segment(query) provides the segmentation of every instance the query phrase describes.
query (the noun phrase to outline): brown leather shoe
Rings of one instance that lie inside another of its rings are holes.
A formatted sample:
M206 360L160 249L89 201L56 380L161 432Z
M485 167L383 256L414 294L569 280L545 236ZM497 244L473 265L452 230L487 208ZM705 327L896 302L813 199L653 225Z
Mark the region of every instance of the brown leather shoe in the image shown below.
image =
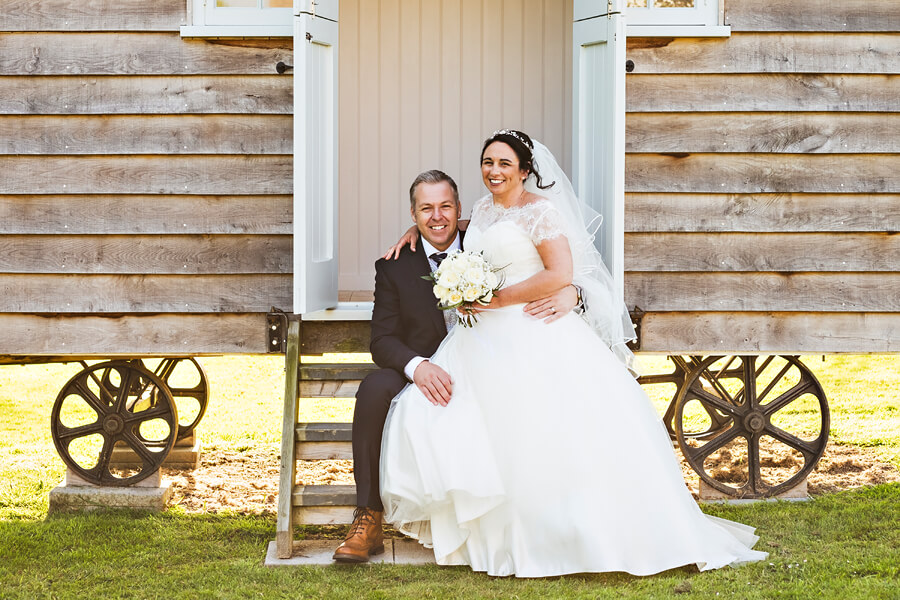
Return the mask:
M384 541L382 527L382 519L383 513L364 507L359 507L354 512L354 520L345 541L338 547L333 556L333 560L343 562L359 563L368 561L370 556L384 552Z

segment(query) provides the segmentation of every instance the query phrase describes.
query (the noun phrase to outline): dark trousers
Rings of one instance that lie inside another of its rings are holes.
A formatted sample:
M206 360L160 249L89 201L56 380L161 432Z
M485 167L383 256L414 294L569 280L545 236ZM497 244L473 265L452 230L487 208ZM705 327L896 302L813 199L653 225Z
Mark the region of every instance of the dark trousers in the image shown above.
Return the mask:
M354 465L354 474L357 492L357 506L370 508L377 511L383 511L383 506L380 495L379 468L383 428L392 399L399 393L408 382L404 375L392 369L382 369L368 375L361 383L356 396L352 433L352 445Z

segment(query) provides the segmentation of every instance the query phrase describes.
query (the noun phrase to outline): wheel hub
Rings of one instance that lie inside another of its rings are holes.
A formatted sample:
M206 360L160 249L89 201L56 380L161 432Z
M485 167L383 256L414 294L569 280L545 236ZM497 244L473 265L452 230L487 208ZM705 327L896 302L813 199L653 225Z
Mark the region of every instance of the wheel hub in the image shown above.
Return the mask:
M746 415L743 421L746 429L753 433L757 433L763 430L766 425L766 419L762 412L757 410L752 411Z
M102 425L105 432L110 435L116 435L122 432L125 424L123 418L119 415L114 413L106 416L103 421Z

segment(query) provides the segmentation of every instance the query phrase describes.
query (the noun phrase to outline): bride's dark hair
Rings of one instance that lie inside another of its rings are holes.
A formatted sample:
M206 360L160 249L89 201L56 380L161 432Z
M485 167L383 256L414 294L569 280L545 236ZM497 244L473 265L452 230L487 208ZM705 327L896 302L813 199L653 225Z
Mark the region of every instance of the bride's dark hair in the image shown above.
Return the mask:
M552 182L546 185L543 185L542 179L533 162L533 153L534 143L528 135L521 131L504 129L495 132L485 141L482 150L481 158L483 159L484 153L489 145L497 141L507 144L514 152L518 158L520 168L535 176L536 184L539 189L547 189L552 187L556 182Z

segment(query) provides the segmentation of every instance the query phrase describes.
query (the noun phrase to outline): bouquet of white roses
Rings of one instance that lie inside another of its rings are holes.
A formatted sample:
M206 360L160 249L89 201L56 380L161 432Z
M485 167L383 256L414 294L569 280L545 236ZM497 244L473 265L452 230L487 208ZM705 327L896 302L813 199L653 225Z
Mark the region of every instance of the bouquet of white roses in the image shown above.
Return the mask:
M438 300L438 307L443 310L449 310L472 304L488 305L502 283L496 274L500 269L492 267L483 257L481 253L457 251L448 255L434 272L422 278L434 282L433 292ZM475 313L466 310L466 314L460 316L460 324L471 327L477 320Z

